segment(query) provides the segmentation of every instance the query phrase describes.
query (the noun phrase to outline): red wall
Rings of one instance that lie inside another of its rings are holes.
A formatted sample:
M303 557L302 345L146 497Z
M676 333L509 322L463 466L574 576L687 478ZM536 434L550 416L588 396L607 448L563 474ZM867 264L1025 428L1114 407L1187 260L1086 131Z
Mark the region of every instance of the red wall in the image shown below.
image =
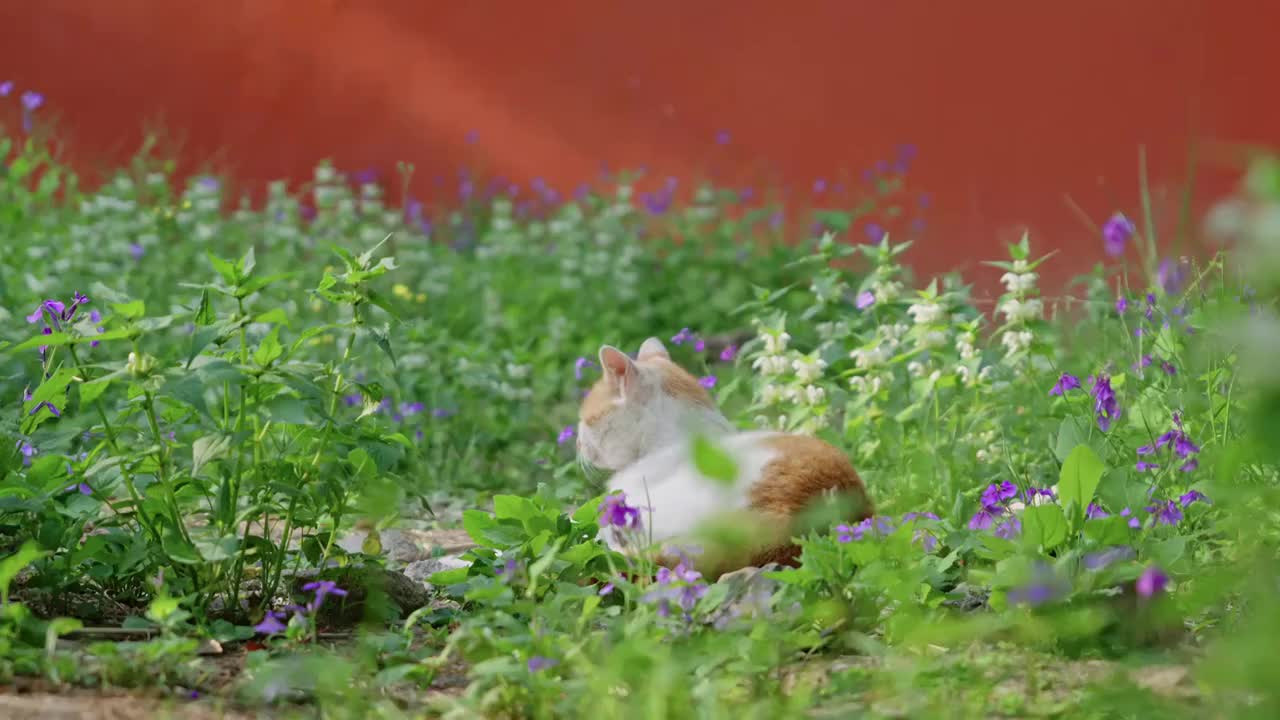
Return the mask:
M57 115L76 164L90 170L135 148L145 121L159 121L185 138L184 159L192 163L213 158L244 181L307 177L317 158L329 156L343 169L379 168L390 177L397 159L416 163L418 195L432 192L432 179L474 164L519 181L540 177L565 190L609 167L645 165L659 176L712 172L720 179L756 184L786 183L797 206L814 201L813 180L847 175L856 188L862 171L907 142L919 148L910 187L932 194L927 236L911 254L918 268L932 272L991 256L1028 227L1039 246L1066 250L1055 263L1059 277L1094 263L1100 244L1063 202L1067 192L1099 223L1113 208L1136 209L1138 145L1147 146L1161 224L1172 223L1190 148L1215 140L1280 143L1280 95L1274 92L1273 28L1280 27L1280 3L1266 0L968 0L795 0L722 0L439 2L420 0L145 0L13 2L0 3L0 77L46 94L42 115ZM1206 194L1223 189L1231 174L1207 167L1197 180ZM733 135L727 147L713 142L720 129Z

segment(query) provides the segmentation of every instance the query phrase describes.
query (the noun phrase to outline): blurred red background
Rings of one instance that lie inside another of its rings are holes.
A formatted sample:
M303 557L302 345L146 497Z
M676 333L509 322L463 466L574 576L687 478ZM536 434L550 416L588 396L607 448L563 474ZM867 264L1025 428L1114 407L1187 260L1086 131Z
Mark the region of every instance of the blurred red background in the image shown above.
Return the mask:
M278 177L306 179L317 160L330 156L342 170L377 168L390 181L399 159L416 164L415 195L455 191L457 168L472 165L521 183L540 177L563 192L609 168L646 166L651 177L713 175L719 181L787 188L791 205L838 204L837 186L858 187L862 172L909 143L920 151L908 177L912 195L928 192L927 234L909 256L920 271L935 272L993 257L1028 228L1037 249L1064 249L1049 273L1058 280L1087 268L1100 257L1100 240L1063 199L1068 194L1098 224L1115 208L1137 214L1139 146L1146 146L1159 223L1167 234L1175 219L1192 148L1199 150L1198 204L1227 188L1236 172L1211 152L1215 141L1280 144L1280 101L1267 48L1280 21L1280 3L1260 0L1078 0L1070 2L893 0L798 0L786 10L776 0L619 2L550 0L534 3L319 0L247 0L210 3L163 0L0 2L0 78L45 94L44 115L57 116L73 163L87 172L129 156L148 123L158 123L182 139L184 168L210 161L250 185Z

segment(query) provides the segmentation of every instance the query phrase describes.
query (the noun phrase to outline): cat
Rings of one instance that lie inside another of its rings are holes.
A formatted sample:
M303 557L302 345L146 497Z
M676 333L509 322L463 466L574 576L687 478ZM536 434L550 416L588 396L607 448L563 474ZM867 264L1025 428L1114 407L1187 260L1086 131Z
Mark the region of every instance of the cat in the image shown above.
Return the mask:
M598 353L602 375L582 400L576 436L580 463L613 472L608 484L609 492L621 491L628 506L640 507L638 533L609 525L601 529L601 538L614 550L633 553L641 543L660 545L659 563L670 566L682 560L712 578L731 571L772 562L795 566L801 552L793 539L805 510L824 497L842 496L850 506L841 518L857 522L873 515L874 508L854 467L842 452L818 438L772 431L737 431L699 381L673 361L660 339L650 338L643 343L635 359L607 344ZM691 440L699 433L733 460L737 477L726 484L703 476L694 465ZM718 526L729 530L691 559L688 542Z

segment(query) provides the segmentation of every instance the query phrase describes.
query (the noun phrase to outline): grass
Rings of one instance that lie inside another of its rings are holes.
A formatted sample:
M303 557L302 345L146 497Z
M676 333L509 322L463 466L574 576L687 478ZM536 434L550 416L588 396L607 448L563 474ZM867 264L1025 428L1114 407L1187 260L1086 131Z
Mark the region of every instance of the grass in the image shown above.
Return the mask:
M1242 190L1228 250L1182 264L1162 261L1148 229L1081 283L1071 302L1051 304L1040 298L1034 237L1010 247L996 312L979 310L962 278L912 279L910 243L853 241L871 211L896 216L906 177L883 175L852 210L818 213L813 239L787 245L770 222L782 208L750 209L735 192L703 186L690 201L637 195L625 176L564 201L543 189L530 201L476 191L453 209L391 204L379 185L352 183L326 163L303 188L274 183L260 208L235 202L227 178L174 179L165 160L144 152L97 189L85 188L38 134L0 133L0 232L8 251L0 261L0 433L0 678L33 701L104 711L119 693L158 712L323 717L871 717L1274 717L1277 537L1276 372L1280 165L1260 157ZM800 566L715 581L684 574L655 581L652 564L614 554L595 542L602 478L585 474L572 456L571 427L601 343L633 349L648 335L662 336L741 427L772 427L822 435L852 456L878 505L878 520L854 528L817 515Z

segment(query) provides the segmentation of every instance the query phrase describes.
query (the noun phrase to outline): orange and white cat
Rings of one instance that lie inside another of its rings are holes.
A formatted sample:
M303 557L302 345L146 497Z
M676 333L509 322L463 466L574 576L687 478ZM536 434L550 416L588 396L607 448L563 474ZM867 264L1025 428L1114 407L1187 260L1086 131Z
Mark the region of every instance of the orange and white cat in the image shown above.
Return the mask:
M711 554L692 558L692 564L711 578L732 570L774 562L790 565L798 561L799 549L792 539L801 513L825 496L845 496L852 507L841 519L856 521L872 516L873 508L862 483L846 455L818 438L772 431L737 432L696 378L673 362L661 341L652 337L643 343L635 360L612 346L603 346L598 353L603 374L581 403L577 440L579 459L585 464L613 471L608 491L623 491L628 505L640 508L643 541L663 547L659 562L674 562L672 552L699 535L700 528L728 519L749 529L747 541L727 549L721 542ZM691 443L695 432L708 437L734 460L738 476L729 484L704 477L694 465ZM615 551L635 551L635 533L607 525L600 535Z

